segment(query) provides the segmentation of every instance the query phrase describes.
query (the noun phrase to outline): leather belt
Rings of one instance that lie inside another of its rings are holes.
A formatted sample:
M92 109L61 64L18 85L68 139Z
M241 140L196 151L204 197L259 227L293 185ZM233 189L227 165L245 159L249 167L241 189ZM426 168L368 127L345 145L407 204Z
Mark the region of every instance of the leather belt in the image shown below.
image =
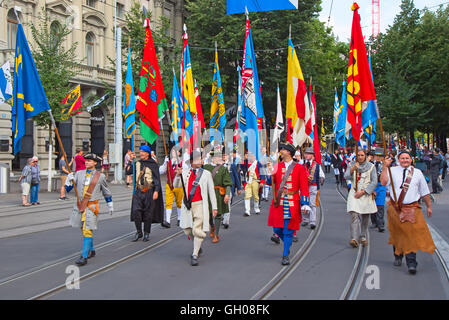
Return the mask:
M297 191L292 191L288 190L287 191L283 191L283 194L286 195L292 195L300 193Z

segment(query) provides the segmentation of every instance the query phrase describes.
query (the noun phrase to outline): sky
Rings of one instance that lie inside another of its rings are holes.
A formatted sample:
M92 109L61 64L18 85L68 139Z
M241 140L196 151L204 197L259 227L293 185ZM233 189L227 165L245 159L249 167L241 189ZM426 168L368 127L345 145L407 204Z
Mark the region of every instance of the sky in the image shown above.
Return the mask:
M333 28L334 35L342 42L349 42L351 29L353 12L351 10L351 6L354 0L322 0L322 10L319 17L320 21L328 23L329 13L330 12L330 24ZM400 8L401 0L380 0L380 32L385 32L393 22L396 15L400 13ZM362 34L367 37L371 35L372 31L372 17L371 12L372 8L372 0L358 0L357 2L360 8L359 11L361 18ZM419 9L423 9L426 7L433 11L437 10L439 4L449 4L449 1L445 0L414 0L415 7Z

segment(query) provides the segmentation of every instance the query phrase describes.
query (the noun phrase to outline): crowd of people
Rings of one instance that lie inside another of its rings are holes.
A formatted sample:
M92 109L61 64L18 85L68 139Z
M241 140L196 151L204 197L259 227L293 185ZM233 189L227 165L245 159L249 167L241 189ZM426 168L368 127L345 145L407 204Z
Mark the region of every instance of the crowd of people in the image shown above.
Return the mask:
M381 147L371 151L363 149L357 150L357 155L349 149L338 149L333 153L323 152L321 156L323 164L316 162L314 148L297 149L287 141L279 145L279 152L268 154L266 149L262 148L260 158L248 151L241 156L234 150L228 155L220 145L207 154L195 151L190 153L173 148L160 166L152 148L147 145L140 146L137 161L135 153L129 149L125 156L125 172L127 186L133 189L130 217L137 232L131 241L150 241L151 223L159 223L165 228L172 228L173 201L176 206L176 223L193 242L191 265L196 267L203 252L201 246L208 234L213 244L221 241L220 227L230 228L231 205L237 195L243 193L244 207L243 216L248 217L261 212L261 204L272 196L267 225L273 227L272 241L278 244L283 243L281 265L288 265L291 245L298 240L297 233L301 226L314 230L317 225L316 209L319 204L320 189L323 184L327 173L333 172L337 186L347 188L348 192L346 212L350 214L349 245L355 248L368 245L367 232L369 223L380 232L385 232L385 217L390 234L389 243L393 246L395 266L400 266L404 255L410 274L416 273L416 251L421 250L432 254L435 248L421 210L421 201L426 204L428 218L432 215L431 201L427 175L431 177L432 193L442 192L441 180L445 178L449 155L444 156L437 148L431 153L419 153L414 157L408 149L386 154ZM69 164L62 155L59 164L62 186L59 200L68 200L66 194L78 184L77 199L69 224L81 228L83 236L83 248L81 257L77 261L77 265L85 265L88 259L96 255L93 246L93 231L97 229L98 200L104 196L111 214L113 210L111 191L108 186L109 156L106 149L102 158L79 150ZM22 186L22 206L39 205L38 196L40 180L40 170L37 157L29 158L19 180ZM166 176L165 194L161 181L162 175ZM387 199L389 208L385 216ZM75 167L72 173L71 167L74 162Z

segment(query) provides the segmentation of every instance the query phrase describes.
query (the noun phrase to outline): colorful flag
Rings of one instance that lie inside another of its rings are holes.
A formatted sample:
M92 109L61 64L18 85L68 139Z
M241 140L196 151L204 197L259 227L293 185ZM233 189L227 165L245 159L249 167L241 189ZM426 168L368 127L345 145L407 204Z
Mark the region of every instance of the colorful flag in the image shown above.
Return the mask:
M280 139L281 134L285 129L282 113L281 99L280 95L279 84L277 87L277 106L276 121L272 140L272 144L275 144L278 139Z
M345 147L345 135L346 131L347 115L347 102L346 87L346 83L347 82L343 81L342 98L340 103L339 112L336 130L336 135L335 140L341 147Z
M105 95L95 101L93 104L86 107L87 112L91 112L93 108L97 107L99 105L109 97L109 93L106 93Z
M199 93L199 92L196 80L194 82L195 91L194 89L195 95L195 100L198 118L199 123L200 125L200 129L205 129L205 124L202 109Z
M257 157L258 161L260 158L260 146L259 131L258 127L260 122L259 118L264 118L261 93L257 69L256 60L251 31L250 22L248 17L246 21L245 41L243 55L242 80L242 86L244 97L244 106L241 115L245 124L245 130L246 138L248 142L248 150ZM250 137L255 138L249 140Z
M237 70L238 76L238 104L237 109L236 122L234 132L233 142L236 143L236 141L240 138L240 134L239 132L244 126L241 122L241 116L243 100L244 100L242 88L241 68L238 64Z
M357 142L360 138L360 136L362 129L362 110L365 108L361 105L366 103L370 100L376 100L373 82L368 62L364 40L360 24L360 18L358 12L359 7L355 1L351 8L354 11L353 16L351 38L349 58L348 71L347 102L348 108L347 119L351 127L351 131L352 135Z
M173 80L172 97L171 106L172 110L171 111L172 117L171 121L172 131L172 135L171 139L177 146L179 143L179 137L181 136L182 124L182 104L176 77L174 70L173 71Z
M145 36L145 46L144 50L141 70L139 80L138 100L136 104L136 108L140 113L140 134L149 144L153 144L160 132L159 124L159 120L164 117L164 113L168 108L159 68L155 49L152 37L149 19L146 17L145 22L146 31Z
M338 118L339 112L339 105L340 107L337 91L336 87L335 90L335 95L334 104L333 121L333 133L336 134L336 130Z
M278 10L294 9L298 10L298 0L275 0L277 1L269 0L227 0L227 15L235 14L240 13L244 13L246 7L249 12L267 11Z
M362 105L362 127L364 131L365 136L370 140L370 143L374 143L376 136L376 123L378 118L376 109L377 109L376 101L370 100L365 105ZM373 78L371 63L371 57L370 54L368 59L371 76L372 80ZM364 106L366 107L363 109Z
M11 98L13 93L12 82L10 70L10 63L8 59L0 68L0 104L3 103Z
M68 119L72 116L81 112L80 107L81 109L81 94L80 85L78 85L72 90L71 90L63 100L62 103L64 107L61 111L61 120L64 121Z
M312 115L313 122L312 120L314 134L313 143L315 158L316 162L321 165L321 159L320 142L319 133L317 128L316 113L316 105L315 94L312 90L311 93L311 106L313 109L313 117Z
M291 131L291 142L296 146L301 146L304 142L308 141L308 134L306 134L306 124L310 119L310 105L306 87L303 75L298 58L292 42L290 38L288 41L288 64L287 87L286 117L288 128L287 136L289 136Z
M135 118L135 111L136 103L134 91L133 86L133 82L131 64L131 51L129 48L128 56L127 71L126 75L125 88L125 92L123 104L123 116L125 120L125 136L130 139L134 133L136 129Z
M321 141L320 143L323 148L326 148L325 131L324 128L324 122L322 118L321 131Z
M210 142L214 141L215 136L219 131L221 139L220 142L223 140L223 129L226 124L226 117L224 101L223 93L220 74L219 70L218 57L218 53L216 49L215 53L214 74L213 76L211 98L210 123Z
M316 122L315 105L312 98L313 94L312 87L310 83L309 88L309 93L308 98L309 96L310 113L310 117L306 123L305 131L307 135L313 143L314 137L314 130Z
M183 136L182 145L188 144L193 138L193 116L196 112L196 103L195 99L193 78L191 64L188 41L188 35L186 31L183 36L183 50L181 68L182 79L181 86L181 94L183 106L183 127L184 132Z
M15 155L21 151L21 139L25 133L25 121L44 111L51 110L41 82L29 47L23 29L22 24L18 24L17 31L15 57L15 61L13 81L13 91L12 121L12 125L14 152Z

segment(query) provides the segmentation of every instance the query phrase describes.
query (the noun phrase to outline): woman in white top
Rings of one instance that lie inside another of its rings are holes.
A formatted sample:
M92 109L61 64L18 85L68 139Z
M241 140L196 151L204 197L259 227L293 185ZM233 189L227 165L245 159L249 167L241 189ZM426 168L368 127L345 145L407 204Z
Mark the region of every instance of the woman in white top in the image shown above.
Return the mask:
M358 150L356 161L351 163L345 173L345 179L351 180L351 188L348 195L347 202L347 211L351 216L351 223L350 227L351 237L350 244L353 248L358 247L358 239L364 247L368 244L366 237L370 214L373 214L377 212L377 207L374 198L372 194L377 186L377 173L374 165L367 160L367 152L364 150ZM360 225L361 232L359 232L359 223Z
M391 167L391 173L393 182L392 186L388 169L392 163L391 157L384 160L384 166L380 178L382 185L386 185L389 189L391 199L388 204L387 218L389 233L389 244L393 245L395 259L394 266L401 266L403 255L405 255L409 273L415 275L417 266L416 253L419 250L433 254L435 246L423 215L419 201L422 198L427 207L427 215L430 219L432 215L432 210L430 196L430 192L424 176L421 171L411 165L412 161L411 156L407 151L400 151L398 158L399 165L395 167Z

